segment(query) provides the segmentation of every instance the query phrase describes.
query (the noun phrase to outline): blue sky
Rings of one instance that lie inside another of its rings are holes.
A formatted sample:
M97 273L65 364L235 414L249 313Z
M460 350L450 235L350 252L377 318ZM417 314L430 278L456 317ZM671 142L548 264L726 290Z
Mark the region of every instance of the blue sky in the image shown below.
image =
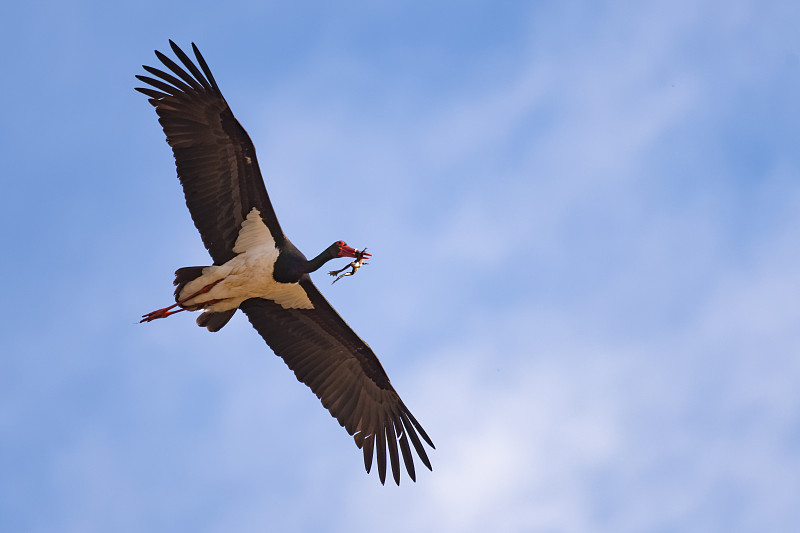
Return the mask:
M800 152L800 4L790 1L667 2L348 2L338 5L309 2L32 2L3 5L2 72L3 239L0 380L0 530L37 532L242 531L350 531L356 527L395 532L793 532L800 521ZM240 316L217 335L199 329L188 314L140 326L138 316L170 302L175 268L209 262L183 202L169 150L146 98L133 91L141 64L156 64L153 49L167 50L167 39L200 46L233 110L253 138L278 217L296 245L312 256L338 238L375 254L369 266L332 287L324 273L314 279L342 315L378 353L396 388L438 446L431 456L434 469L399 487L380 485L346 434Z

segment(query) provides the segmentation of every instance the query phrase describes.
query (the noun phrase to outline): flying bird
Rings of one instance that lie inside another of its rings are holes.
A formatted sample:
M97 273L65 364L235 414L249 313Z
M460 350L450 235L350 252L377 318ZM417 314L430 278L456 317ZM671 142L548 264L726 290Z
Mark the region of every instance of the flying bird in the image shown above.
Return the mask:
M351 276L370 255L337 241L309 261L283 233L270 201L258 164L254 145L230 109L198 48L192 43L196 63L170 39L171 48L182 66L157 50L155 54L168 71L142 65L151 76L137 75L137 79L151 87L135 89L149 97L174 155L178 175L190 213L214 264L179 268L175 274L175 304L144 315L141 322L149 322L184 310L203 311L196 320L199 326L218 332L240 308L276 355L282 358L301 382L307 385L362 449L366 471L370 472L374 455L382 485L386 479L387 451L394 481L400 483L400 456L411 479L416 480L412 447L426 468L432 469L422 440L434 449L432 441L398 395L374 352L346 323L313 284L309 275L334 258L353 258Z

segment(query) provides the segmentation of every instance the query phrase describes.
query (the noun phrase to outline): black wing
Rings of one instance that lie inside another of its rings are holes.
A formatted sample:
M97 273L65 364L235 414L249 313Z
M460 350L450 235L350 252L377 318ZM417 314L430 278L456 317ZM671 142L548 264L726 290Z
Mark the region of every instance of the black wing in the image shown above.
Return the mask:
M411 480L416 480L411 444L425 466L432 468L419 436L433 448L433 443L394 390L381 364L371 349L344 321L318 291L308 276L304 275L300 282L313 305L314 309L286 309L271 301L259 298L246 300L240 307L247 315L251 323L277 355L281 356L299 380L309 386L330 412L355 440L357 446L363 449L366 472L371 470L374 448L381 482L385 482L387 449L394 479L399 485L400 475L399 459L401 454Z
M232 250L243 221L254 207L259 210L277 245L282 245L285 238L275 215L261 175L252 141L234 116L222 95L205 61L196 46L191 44L201 71L178 46L170 40L170 45L185 69L157 50L155 55L173 74L148 66L142 67L157 78L139 75L137 78L155 88L135 88L150 97L149 102L154 106L175 158L178 176L183 187L187 205L205 246L216 264L227 262L235 255Z

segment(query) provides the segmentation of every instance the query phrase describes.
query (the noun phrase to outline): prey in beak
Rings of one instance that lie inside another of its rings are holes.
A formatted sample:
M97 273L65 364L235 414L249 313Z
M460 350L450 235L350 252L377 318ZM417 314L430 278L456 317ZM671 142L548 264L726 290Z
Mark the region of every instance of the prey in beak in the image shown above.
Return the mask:
M366 248L360 251L345 245L340 246L340 257L352 257L356 259L340 270L330 271L328 275L335 276L339 275L333 280L332 284L344 277L354 275L361 266L369 264L363 260L372 256L371 254L366 252ZM343 272L349 268L352 269L347 272Z

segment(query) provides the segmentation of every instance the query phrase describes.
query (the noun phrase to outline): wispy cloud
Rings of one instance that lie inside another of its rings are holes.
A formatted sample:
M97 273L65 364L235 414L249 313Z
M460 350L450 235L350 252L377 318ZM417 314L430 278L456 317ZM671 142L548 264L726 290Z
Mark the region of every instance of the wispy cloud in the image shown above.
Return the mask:
M0 529L138 531L145 529L339 531L360 524L389 531L789 531L800 519L794 500L800 477L796 383L800 377L797 290L800 161L793 144L794 82L798 78L795 4L727 3L551 3L520 10L513 38L477 17L454 39L443 21L424 41L431 53L355 46L372 21L360 18L305 44L280 79L255 80L265 91L225 92L256 144L271 194L287 233L307 252L341 238L378 249L372 265L348 284L325 290L337 308L377 350L401 395L435 440L432 473L420 469L418 483L384 488L362 472L362 460L351 440L242 319L209 336L181 314L167 324L135 325L136 315L169 300L172 269L207 260L183 206L171 166L84 172L76 193L62 183L13 240L20 252L4 268L11 302L2 313L10 355L0 360L0 426L3 430ZM48 164L30 175L11 197L23 199L64 171ZM246 78L261 68L238 52L225 59ZM269 50L275 41L243 42L226 32L226 46ZM458 44L468 32L480 34L486 54ZM109 119L86 105L76 125ZM122 162L153 147L120 147ZM398 27L401 42L420 42L412 28ZM415 18L382 11L378 23ZM42 245L53 232L71 239ZM98 73L92 90L110 83ZM71 157L93 161L89 149ZM386 78L370 74L380 64Z

